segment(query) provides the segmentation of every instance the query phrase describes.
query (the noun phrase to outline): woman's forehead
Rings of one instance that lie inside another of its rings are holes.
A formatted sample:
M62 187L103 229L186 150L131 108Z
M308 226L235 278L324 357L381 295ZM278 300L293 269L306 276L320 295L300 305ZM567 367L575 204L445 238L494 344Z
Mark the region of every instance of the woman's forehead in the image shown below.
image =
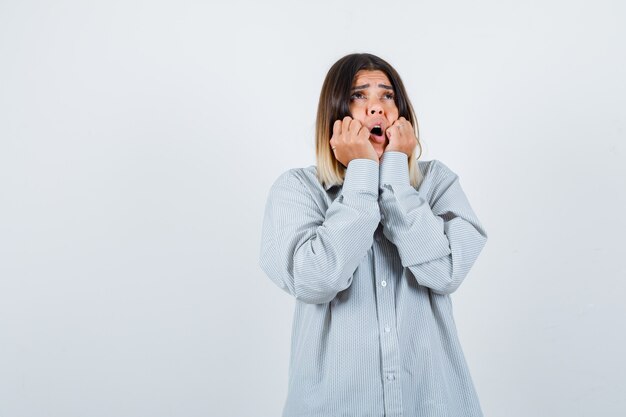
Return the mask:
M374 86L379 83L390 85L390 82L387 76L383 71L377 70L361 70L356 73L354 78L353 85L373 84Z

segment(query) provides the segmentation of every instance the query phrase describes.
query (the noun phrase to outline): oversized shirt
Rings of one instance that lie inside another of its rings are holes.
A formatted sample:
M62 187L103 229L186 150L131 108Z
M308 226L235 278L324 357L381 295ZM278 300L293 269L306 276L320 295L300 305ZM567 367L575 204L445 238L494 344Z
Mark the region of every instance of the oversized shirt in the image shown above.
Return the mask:
M324 187L316 177L316 167L290 169L281 175L271 187L265 209L259 265L274 283L295 298L287 397L282 417L482 417L478 398L457 335L450 296L461 284L486 243L487 234L470 206L456 174L439 160L417 161L424 179L417 188L410 185L407 157L403 152L384 152L381 163L367 159L354 159L348 163L343 185Z

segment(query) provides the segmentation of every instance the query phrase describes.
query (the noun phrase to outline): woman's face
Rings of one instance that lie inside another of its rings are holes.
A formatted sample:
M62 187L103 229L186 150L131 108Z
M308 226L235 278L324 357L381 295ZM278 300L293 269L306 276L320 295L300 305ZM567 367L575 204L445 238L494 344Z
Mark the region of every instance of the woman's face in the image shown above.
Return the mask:
M386 134L386 129L392 125L399 117L399 113L394 99L395 93L388 78L385 73L379 70L362 70L356 73L351 92L350 105L349 106L352 118L358 120L370 130L370 140L380 159L388 142ZM380 127L380 130L373 128Z

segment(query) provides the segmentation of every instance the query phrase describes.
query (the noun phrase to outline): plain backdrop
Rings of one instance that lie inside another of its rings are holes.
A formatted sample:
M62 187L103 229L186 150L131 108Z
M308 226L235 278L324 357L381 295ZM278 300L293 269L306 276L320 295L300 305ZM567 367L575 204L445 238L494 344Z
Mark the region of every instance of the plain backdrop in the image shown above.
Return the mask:
M286 395L293 299L272 283L258 267L261 225L268 188L285 169L314 165L314 123L319 92L326 72L337 59L351 52L371 52L389 61L401 74L417 112L425 160L440 159L460 176L462 186L490 238L462 287L452 295L459 335L486 416L532 417L626 416L625 235L626 7L622 1L329 1L308 2L268 1L64 1L0 0L0 417L201 416L279 416Z

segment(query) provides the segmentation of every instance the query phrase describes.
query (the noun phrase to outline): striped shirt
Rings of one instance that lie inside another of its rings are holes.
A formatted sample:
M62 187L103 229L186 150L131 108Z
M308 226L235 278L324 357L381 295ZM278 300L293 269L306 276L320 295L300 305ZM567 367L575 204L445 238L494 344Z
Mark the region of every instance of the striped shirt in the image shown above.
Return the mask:
M472 209L461 187L458 176L439 160L417 162L424 179L417 188L410 185L407 158L403 152L384 152L381 163L367 159L353 159L348 165L343 185L323 187L317 178L315 166L288 170L277 179L271 188L265 208L259 265L274 283L295 298L287 397L282 417L469 417L482 416L480 405L457 335L450 296L461 284L486 243L487 235Z

